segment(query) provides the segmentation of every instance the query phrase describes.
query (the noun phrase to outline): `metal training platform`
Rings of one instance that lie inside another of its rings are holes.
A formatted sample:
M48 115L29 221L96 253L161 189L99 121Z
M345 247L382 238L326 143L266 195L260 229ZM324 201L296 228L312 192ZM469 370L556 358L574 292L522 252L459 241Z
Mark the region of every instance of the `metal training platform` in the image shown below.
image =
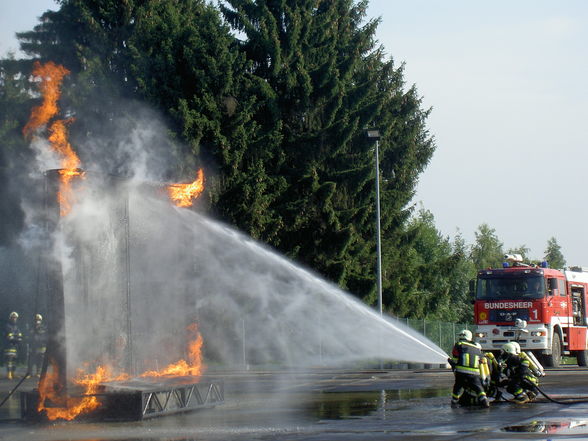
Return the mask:
M134 379L127 381L104 383L101 387L102 391L94 395L98 398L101 404L98 408L90 413L81 415L75 420L92 421L135 421L212 407L224 403L224 385L222 381L202 378L196 383L192 377L175 377L163 380L159 378L155 381L151 379ZM39 397L38 390L21 393L21 414L23 419L41 421L46 420L46 416L37 412L37 405Z

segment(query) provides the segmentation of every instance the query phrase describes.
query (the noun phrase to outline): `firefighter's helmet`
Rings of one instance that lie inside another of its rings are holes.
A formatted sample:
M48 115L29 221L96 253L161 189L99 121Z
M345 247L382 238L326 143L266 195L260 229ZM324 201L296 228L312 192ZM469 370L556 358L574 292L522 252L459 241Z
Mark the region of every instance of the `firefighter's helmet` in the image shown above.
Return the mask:
M517 354L517 349L513 342L511 342L503 345L502 348L501 348L504 353L515 355Z
M37 313L34 318L36 322L39 322L43 320L43 319L42 315Z
M14 311L10 313L9 318L12 319L18 319L19 316L17 312Z
M520 354L521 352L521 348L519 343L515 341L511 342L511 344L515 346L516 354Z
M461 331L460 332L458 336L458 337L460 341L469 341L471 342L473 337L472 334L473 333L469 330L465 329Z

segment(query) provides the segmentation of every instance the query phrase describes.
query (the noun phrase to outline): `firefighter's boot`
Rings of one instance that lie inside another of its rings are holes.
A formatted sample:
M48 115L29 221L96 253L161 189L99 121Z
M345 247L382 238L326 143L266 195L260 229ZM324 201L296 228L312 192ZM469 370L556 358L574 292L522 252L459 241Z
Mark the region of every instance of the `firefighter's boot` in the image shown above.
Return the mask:
M459 400L454 398L452 398L451 403L451 407L454 408L458 408L459 406Z
M514 400L515 402L523 404L528 402L529 400L528 396L523 392L515 396Z
M490 403L487 397L485 396L484 396L480 398L480 405L484 408L488 408L490 407Z

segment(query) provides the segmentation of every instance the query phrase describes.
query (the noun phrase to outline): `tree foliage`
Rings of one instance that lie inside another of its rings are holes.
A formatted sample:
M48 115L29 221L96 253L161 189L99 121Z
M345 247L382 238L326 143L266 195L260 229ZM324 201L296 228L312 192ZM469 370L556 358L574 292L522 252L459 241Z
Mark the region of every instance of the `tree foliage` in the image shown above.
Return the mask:
M375 303L375 253L374 144L366 138L365 127L380 126L383 134L381 141L382 233L386 251L383 260L386 274L392 274L404 247L409 246L409 240L402 228L410 213L409 202L413 195L417 177L431 157L435 145L423 126L428 112L422 110L415 89L404 90L402 68L396 68L392 61L384 58L382 49L375 46L376 21L364 22L367 3L348 0L322 1L273 1L227 0L221 9L228 23L245 37L239 46L242 54L251 64L251 76L268 87L267 104L254 117L259 126L277 129L271 157L262 157L262 172L272 178L281 177L284 184L270 205L279 216L280 230L273 244L290 256L302 261L338 283L370 301ZM402 296L403 288L385 276L384 287L388 299Z
M548 241L547 244L544 258L548 263L550 267L560 269L564 269L566 265L566 261L561 251L561 247L558 243L555 237L551 237Z
M471 258L474 264L477 269L500 267L502 263L504 254L503 249L503 245L498 238L494 229L487 224L484 223L480 225L475 233L475 242L472 247L471 252Z
M117 155L117 138L145 116L145 107L164 121L167 132L157 143L163 161L160 179L192 179L196 167L204 166L207 176L206 211L304 263L372 305L376 303L376 177L380 182L383 285L384 308L398 316L464 321L472 315L466 288L478 269L501 264L504 249L493 228L481 224L470 247L459 233L453 240L437 231L432 213L423 208L415 213L412 201L419 176L432 157L436 145L425 127L430 110L424 109L416 87L405 85L403 66L386 57L374 38L379 21L366 19L367 0L226 0L215 6L203 0L59 0L59 10L46 12L33 30L19 34L22 48L31 58L0 60L0 179L4 178L10 164L30 154L18 133L34 100L29 76L32 60L55 61L73 71L64 84L63 104L66 112L77 118L70 131L84 163L99 163L110 173L125 174L125 157ZM3 195L0 209L13 226L0 234L0 243L19 229L23 219L16 199ZM375 173L375 142L365 137L367 127L379 128L380 176ZM554 237L546 250L552 266L564 261ZM526 255L529 250L523 246L515 250Z

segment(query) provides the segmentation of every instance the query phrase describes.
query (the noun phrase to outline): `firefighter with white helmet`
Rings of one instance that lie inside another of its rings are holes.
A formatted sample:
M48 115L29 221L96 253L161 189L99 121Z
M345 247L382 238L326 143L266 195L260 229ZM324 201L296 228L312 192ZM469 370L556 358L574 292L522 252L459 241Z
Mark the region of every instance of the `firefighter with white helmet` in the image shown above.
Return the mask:
M530 364L529 359L525 356L521 356L520 346L515 342L511 342L503 345L501 350L500 361L504 367L503 371L506 377L505 383L507 392L513 395L516 402L525 403L534 397L534 388L537 384L537 380L530 368ZM524 390L528 390L531 396Z
M4 351L7 373L7 379L13 379L15 375L16 363L18 356L18 349L23 337L22 333L19 328L17 323L19 316L17 312L14 311L9 314L9 320L6 326L5 335L5 341L6 343Z
M34 322L32 330L31 341L30 371L30 372L35 374L36 376L40 376L40 372L43 364L43 360L46 352L47 338L47 331L45 326L43 323L43 318L41 314L37 313L34 317Z
M479 344L473 342L473 337L471 331L464 329L458 335L458 341L454 346L452 352L452 358L447 359L450 365L451 365L455 375L455 381L452 393L452 398L451 403L452 407L456 407L459 403L460 398L466 388L473 391L476 395L477 400L480 405L484 407L489 407L489 402L482 384L480 373L480 363L486 362Z

